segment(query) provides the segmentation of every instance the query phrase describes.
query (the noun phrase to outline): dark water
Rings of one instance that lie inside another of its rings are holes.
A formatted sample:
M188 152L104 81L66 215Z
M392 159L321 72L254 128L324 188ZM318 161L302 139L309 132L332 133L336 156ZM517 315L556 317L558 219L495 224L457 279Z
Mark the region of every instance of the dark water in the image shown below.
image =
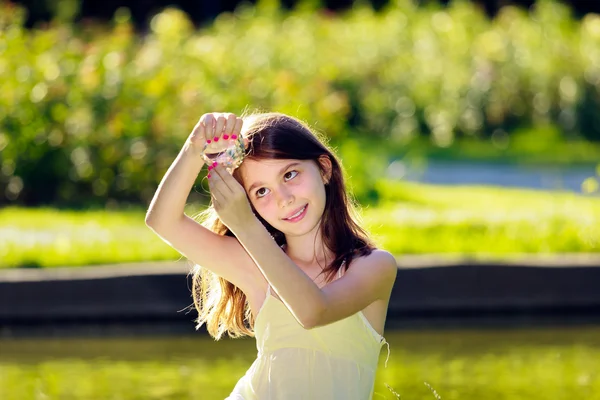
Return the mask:
M391 164L388 170L388 175L393 178L411 181L435 184L456 185L466 184L503 186L550 190L563 190L577 192L582 192L582 184L587 178L594 177L600 179L597 174L596 165L579 166L575 167L555 166L534 166L465 162L428 161L420 164L405 162L398 160Z
M252 338L231 339L227 338L217 341L204 334L187 335L141 336L95 338L91 337L4 339L0 339L0 363L34 363L54 359L78 359L91 360L99 358L113 360L161 360L185 358L200 358L204 359L225 358L241 358L251 361L256 355L256 341ZM540 346L550 344L560 346L582 345L600 349L600 324L596 325L591 324L579 326L560 326L512 328L468 328L408 329L404 330L386 329L384 335L393 347L424 353L452 351L468 353L494 351L516 346Z

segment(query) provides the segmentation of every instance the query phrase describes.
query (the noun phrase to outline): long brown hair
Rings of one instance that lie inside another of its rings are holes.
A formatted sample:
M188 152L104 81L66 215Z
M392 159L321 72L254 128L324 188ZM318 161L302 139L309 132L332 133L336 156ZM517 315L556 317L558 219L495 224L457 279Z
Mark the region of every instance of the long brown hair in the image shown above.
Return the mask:
M325 185L326 201L324 212L320 222L320 232L325 245L334 255L333 261L323 269L322 274L326 274L326 281L330 280L343 265L348 266L353 258L370 254L375 247L368 234L359 224L360 219L355 200L347 194L341 165L327 144L326 138L299 119L279 113L265 113L256 112L243 115L242 137L249 139L245 158L254 160L279 159L313 160L324 174L324 167L319 161L320 157L327 156L331 162L331 176ZM209 334L218 341L225 332L231 337L254 336L254 320L245 294L236 286L206 269L196 265L193 271L193 280L192 293L195 306L199 314L196 327L198 330L205 322ZM221 222L212 204L200 216L203 226L220 235L234 236L232 232ZM257 217L280 246L286 244L285 235L266 222L253 208ZM238 168L233 174L237 181L242 182Z

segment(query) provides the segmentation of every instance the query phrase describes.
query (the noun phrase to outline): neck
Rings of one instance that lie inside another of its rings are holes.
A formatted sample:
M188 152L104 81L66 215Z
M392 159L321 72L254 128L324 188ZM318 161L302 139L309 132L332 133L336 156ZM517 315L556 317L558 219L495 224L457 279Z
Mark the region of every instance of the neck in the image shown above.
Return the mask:
M318 224L317 227L306 234L301 236L286 235L286 240L287 244L284 248L285 253L303 270L314 268L316 266L320 266L321 269L334 259L334 254L324 244L319 226Z

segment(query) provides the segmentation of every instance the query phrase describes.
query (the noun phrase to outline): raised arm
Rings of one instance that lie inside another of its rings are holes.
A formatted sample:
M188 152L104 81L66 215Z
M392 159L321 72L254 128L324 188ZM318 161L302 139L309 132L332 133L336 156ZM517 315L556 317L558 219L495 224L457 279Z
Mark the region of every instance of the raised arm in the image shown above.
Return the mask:
M210 270L243 290L251 288L255 280L261 279L260 273L250 257L236 238L215 234L185 214L184 209L189 193L204 163L201 155L205 140L224 134L240 134L242 120L233 114L221 114L215 113L203 115L186 141L183 147L161 181L147 211L145 219L146 225L173 248L193 262Z
M347 273L342 278L327 285L321 289L315 283L279 246L273 239L265 227L251 210L244 188L221 166L216 166L209 181L216 208L222 221L231 229L263 275L302 327L309 329L327 324L355 314L377 300L388 300L396 275L397 268L395 260L391 254L383 251L375 251L369 255L354 260L348 267Z

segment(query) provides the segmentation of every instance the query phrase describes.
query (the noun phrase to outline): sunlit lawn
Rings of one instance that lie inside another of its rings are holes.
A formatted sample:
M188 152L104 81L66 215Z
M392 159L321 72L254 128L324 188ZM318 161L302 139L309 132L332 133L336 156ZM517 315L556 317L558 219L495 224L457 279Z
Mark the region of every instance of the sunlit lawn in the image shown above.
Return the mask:
M600 197L565 193L479 187L445 187L406 183L400 184L381 181L379 187L382 198L379 205L366 207L363 211L365 223L382 246L397 255L433 253L464 254L475 256L490 254L600 252ZM6 208L0 211L0 267L28 266L33 267L71 266L104 263L178 259L179 255L144 225L145 210L125 211L61 211L49 209ZM197 206L189 205L189 214L197 210Z
M566 192L555 192L489 187L471 187L467 186L447 187L407 183L399 184L382 181L377 186L384 197L379 205L365 212L366 221L383 246L396 254L451 253L474 255L508 255L514 253L549 253L600 252L600 197L584 196Z
M443 400L515 400L520 399L571 400L575 399L600 400L600 327L590 328L545 328L521 330L403 331L386 332L386 336L391 346L391 355L386 370L383 364L387 353L385 347L381 353L374 399L396 399L386 384L406 400L435 399L429 384ZM190 337L118 339L78 339L0 340L0 398L4 400L67 399L95 400L118 399L128 400L139 399L224 399L257 355L253 339L214 341L200 333L196 338Z

